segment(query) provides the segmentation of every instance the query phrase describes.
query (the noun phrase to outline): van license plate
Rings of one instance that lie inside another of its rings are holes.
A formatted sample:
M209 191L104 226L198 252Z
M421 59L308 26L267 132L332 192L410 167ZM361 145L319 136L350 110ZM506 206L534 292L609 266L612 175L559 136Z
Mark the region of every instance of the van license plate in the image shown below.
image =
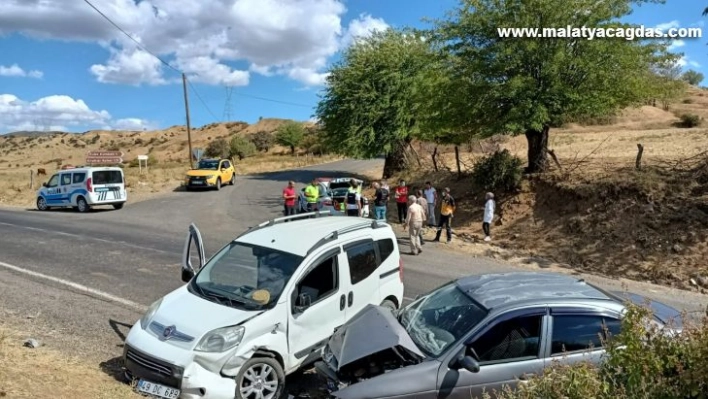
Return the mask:
M175 399L179 398L180 394L180 390L172 388L141 379L138 383L137 386L138 391L144 393L162 398L169 399Z

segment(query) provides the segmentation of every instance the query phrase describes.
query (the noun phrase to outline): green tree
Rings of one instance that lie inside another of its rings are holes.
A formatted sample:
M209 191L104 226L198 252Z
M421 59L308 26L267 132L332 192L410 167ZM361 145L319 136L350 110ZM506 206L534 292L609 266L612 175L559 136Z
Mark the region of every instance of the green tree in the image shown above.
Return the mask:
M547 149L550 128L574 119L599 117L611 115L628 106L645 102L648 96L646 85L649 67L659 59L678 58L666 51L668 43L656 40L640 41L623 38L594 37L594 41L580 35L580 28L632 28L637 26L616 22L620 18L629 14L634 3L663 3L665 0L574 0L571 8L566 0L461 0L459 6L444 20L437 21L432 33L435 43L452 57L451 66L455 90L463 95L470 110L449 107L459 131L470 131L480 135L507 134L525 134L528 146L527 172L542 172L548 168ZM568 36L551 38L504 37L500 29L515 27L564 28L569 25L579 28ZM467 112L467 118L459 118L459 112ZM605 31L595 31L598 36Z
M302 124L294 121L290 121L279 126L275 135L275 139L278 144L289 148L294 156L296 147L300 146L304 138L305 129Z
M267 153L272 145L273 145L275 141L275 135L271 132L264 131L260 131L249 136L250 141L255 145L257 150Z
M257 151L256 145L254 143L242 136L237 136L232 137L230 144L230 153L231 157L238 157L239 160L243 160L244 158L253 156Z
M331 68L324 91L315 114L326 133L324 138L326 148L342 155L358 158L372 158L385 155L384 176L388 177L406 168L406 161L412 139L417 133L416 113L418 103L415 99L416 82L431 60L428 44L412 31L401 31L390 29L358 40L345 50L340 61Z
M701 73L694 70L688 70L683 73L681 77L683 80L691 85L696 86L700 84L703 80L705 76Z
M230 152L230 146L226 139L222 138L219 138L209 142L203 154L208 157L221 158L225 158L229 156Z
M654 64L650 69L647 88L652 98L658 99L661 103L663 109L668 110L671 103L679 99L685 93L686 87L686 83L682 78L682 70L681 66L671 60L663 60Z

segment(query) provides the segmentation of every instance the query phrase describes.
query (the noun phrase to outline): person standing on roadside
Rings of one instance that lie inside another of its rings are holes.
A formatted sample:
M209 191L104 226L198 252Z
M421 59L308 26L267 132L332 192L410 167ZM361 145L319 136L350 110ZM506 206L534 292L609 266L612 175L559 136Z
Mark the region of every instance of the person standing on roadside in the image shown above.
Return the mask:
M485 235L484 241L491 241L490 232L490 226L494 218L495 207L494 194L490 192L488 192L485 197L486 201L484 209L483 226L483 231Z
M385 221L387 220L387 205L389 194L388 189L382 187L380 183L376 182L373 185L375 190L374 207L374 215L376 220L380 220Z
M403 224L406 218L408 205L408 188L405 183L404 179L401 179L398 186L396 187L394 195L397 205L399 223Z
M428 218L428 209L429 209L427 200L424 196L422 190L417 190L416 194L417 196L417 204L421 206L424 212L424 221L429 219ZM420 231L420 243L421 247L425 243L423 237L423 228L421 228Z
M436 189L432 185L430 181L426 181L425 186L424 193L427 204L428 226L432 227L436 226L435 213L435 207L437 203L438 199L438 195Z
M295 185L294 181L289 181L287 186L283 189L284 209L284 216L289 216L295 214L295 207L296 195L294 185Z
M408 230L412 255L419 255L422 251L422 246L420 243L422 226L425 219L425 211L417 202L416 196L410 195L407 199L408 207L404 225L403 226L403 230Z
M350 179L350 185L349 190L347 194L346 201L347 216L354 216L358 217L361 216L362 210L362 206L361 195L359 192L357 183L354 179Z
M450 194L450 190L448 186L443 190L442 195L440 213L440 219L437 227L437 231L435 239L433 241L439 242L443 226L446 228L446 233L447 243L451 243L452 233L450 223L453 216L456 205L454 198Z
M319 196L319 190L318 183L317 179L313 179L310 185L307 186L304 193L306 201L306 212L313 212L317 210L317 203Z

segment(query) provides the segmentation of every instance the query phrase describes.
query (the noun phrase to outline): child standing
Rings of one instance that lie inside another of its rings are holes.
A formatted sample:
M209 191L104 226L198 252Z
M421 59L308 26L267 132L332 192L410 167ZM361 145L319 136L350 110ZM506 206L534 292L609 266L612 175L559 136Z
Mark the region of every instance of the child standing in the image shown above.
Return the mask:
M483 229L485 236L484 241L491 241L490 232L490 226L494 218L495 204L494 197L494 193L488 192L485 197L486 201L484 209L483 225Z

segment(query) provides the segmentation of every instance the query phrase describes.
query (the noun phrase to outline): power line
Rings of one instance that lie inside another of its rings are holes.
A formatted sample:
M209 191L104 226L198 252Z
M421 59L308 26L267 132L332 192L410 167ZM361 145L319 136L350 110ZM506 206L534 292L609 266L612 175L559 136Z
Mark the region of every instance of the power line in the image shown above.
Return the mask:
M150 51L128 33L115 23L112 20L96 7L88 0L84 0L85 2L116 28L120 31L136 44L144 51L148 53L153 56L166 66L179 73L183 73L182 71L168 63L158 56Z
M266 101L288 105L297 106L301 107L312 108L312 105L308 105L300 103L289 102L280 100L272 99L264 97L256 96L236 91L234 94L255 99Z
M187 82L190 87L194 93L203 105L215 120L216 120L220 119L214 114L206 103L199 94L197 90L194 87L189 79L187 79Z

